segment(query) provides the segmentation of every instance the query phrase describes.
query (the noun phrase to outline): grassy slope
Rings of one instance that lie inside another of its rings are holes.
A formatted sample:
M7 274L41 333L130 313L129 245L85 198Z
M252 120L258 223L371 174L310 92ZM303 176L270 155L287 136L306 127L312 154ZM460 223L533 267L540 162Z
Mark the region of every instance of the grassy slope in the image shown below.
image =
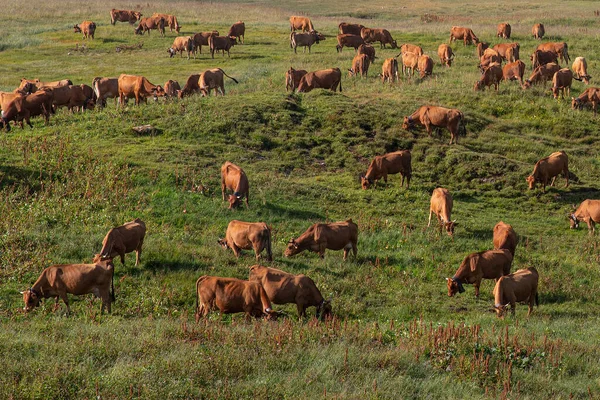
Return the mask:
M524 93L516 84L503 84L499 93L474 93L471 88L478 75L473 48L455 44L456 62L450 71L435 65L433 80L404 80L394 87L382 86L375 76L383 58L397 55L395 50L382 50L368 80L343 79L344 94L320 92L288 97L283 91L283 72L289 67L311 69L349 66L353 52L334 53L336 23L362 17L367 26L387 26L399 42L419 43L432 57L451 25L471 25L480 38L494 43L495 23L508 19L524 58L536 44L528 35L530 24L541 19L552 39L568 41L571 56L586 55L591 75L598 75L598 50L593 46L594 32L584 27L594 23L592 2L545 5L571 17L547 21L540 3L510 5L508 14L489 5L471 13L455 11L450 3L420 3L401 10L381 1L350 9L335 2L304 2L292 9L264 2L224 5L187 2L157 3L141 12L165 11L177 13L185 34L215 28L224 33L234 20L243 19L247 26L247 45L234 47L231 59L203 55L197 60L168 59L165 51L175 34L134 37L126 24L110 27L103 2L43 3L28 17L10 19L1 29L0 89L12 90L23 76L52 80L67 77L78 83L90 83L93 77L139 72L157 84L172 78L184 83L188 75L218 65L241 83L226 82L227 96L114 110L114 105L79 116L60 111L47 128L38 120L34 130L15 130L0 137L1 215L0 349L8 372L0 376L1 398L83 398L100 394L103 398L256 397L308 398L320 395L350 397L453 398L499 396L504 389L525 398L580 397L599 392L598 303L598 241L583 230L570 232L565 217L572 205L597 194L599 169L596 121L588 111L572 112L567 101L554 102L540 87ZM275 267L312 276L326 297L332 297L339 321L326 324L294 322L295 307L283 306L293 317L280 323L243 323L243 318L213 316L199 326L192 322L195 278L203 274L243 277L254 260L249 254L237 260L215 244L231 218L267 222L274 226ZM86 261L98 249L108 228L138 216L145 220L149 229L141 267L117 264L117 299L112 317L100 317L98 301L72 298L74 315L66 319L48 303L30 316L21 315L19 290L34 281L43 268L53 263ZM466 253L491 248L491 228L500 218L512 224L521 237L513 269L534 265L540 272L540 307L528 321L520 305L516 320L498 321L490 312L492 282L484 282L481 300L474 300L472 288L458 298L447 299L443 278L452 275ZM288 239L302 232L312 222L350 218L360 223L359 260L343 263L339 253L329 253L323 262L312 253L285 260L281 255ZM422 130L407 132L400 128L400 119L425 102L456 107L466 112L468 135L456 146L447 146L447 132L429 139ZM413 150L413 178L411 190L399 189L399 178L393 175L387 187L361 192L356 178L374 155L402 148ZM560 148L568 152L571 168L582 181L565 190L563 180L545 194L526 191L525 180L536 160ZM251 208L230 213L220 201L218 170L225 159L242 165L251 179ZM460 224L454 240L425 228L430 192L437 186L449 187L455 198L454 215ZM296 12L309 12L316 27L329 37L309 55L289 52L286 17ZM82 41L68 27L89 17L98 23L97 36L83 55L69 50ZM150 122L164 131L155 137L135 136L130 127ZM143 51L116 54L113 46L143 42ZM424 25L418 20L425 11L444 17L444 22ZM212 190L207 197L193 190L200 182ZM9 2L5 10L19 16L17 2ZM576 81L572 92L579 93L584 86Z

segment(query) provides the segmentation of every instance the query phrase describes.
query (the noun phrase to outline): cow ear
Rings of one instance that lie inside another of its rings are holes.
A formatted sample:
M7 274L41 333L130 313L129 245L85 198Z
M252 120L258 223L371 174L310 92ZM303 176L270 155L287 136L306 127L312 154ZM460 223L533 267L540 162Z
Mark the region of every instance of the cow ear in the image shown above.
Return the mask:
M24 294L25 292L24 291L20 291L20 294Z

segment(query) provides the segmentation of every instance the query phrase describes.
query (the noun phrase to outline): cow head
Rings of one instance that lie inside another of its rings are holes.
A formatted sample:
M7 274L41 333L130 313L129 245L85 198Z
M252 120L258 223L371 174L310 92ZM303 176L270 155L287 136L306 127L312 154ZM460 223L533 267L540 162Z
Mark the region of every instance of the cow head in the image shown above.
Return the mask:
M396 40L392 40L391 44L391 48L394 49L395 49L399 48L397 44L397 41Z
M228 198L229 204L229 208L227 209L233 209L237 207L241 204L242 195L241 195L238 193L234 193L233 195L229 195L229 200Z
M463 293L465 290L460 279L456 278L446 278L447 282L448 292L448 296L451 297L455 295L457 293Z
M526 182L528 183L529 190L531 190L535 189L536 181L535 177L532 175L531 175L526 178Z
M82 32L81 29L78 24L75 24L73 28L74 28L74 33L80 33Z
M373 183L373 181L371 178L367 178L366 175L362 174L361 174L360 178L361 182L361 186L363 190L365 190L369 188Z
M284 251L284 255L285 257L289 257L299 253L300 249L298 244L294 238L293 238L288 242L286 250Z
M402 123L402 128L406 130L410 129L412 126L412 121L410 117L411 116L406 116L408 117L404 117L403 124Z
M573 212L569 216L570 228L573 229L578 229L579 225L579 221Z
M135 27L134 33L137 35L143 35L143 26L141 22L136 29Z
M152 90L152 94L154 98L155 101L159 100L158 99L158 97L163 97L167 94L166 93L163 87L159 85L155 85L157 86L153 89Z
M454 228L459 225L458 224L455 219L452 221L448 221L443 223L444 228L446 229L447 233L449 236L453 236L454 232Z
M224 239L218 239L218 244L224 249L228 249L229 247L227 243L227 240L223 238Z
M495 311L498 318L504 318L504 316L505 316L509 306L510 306L510 303L504 305L500 305L498 304L494 305L494 311Z
M348 69L349 73L348 71L348 76L351 77L353 77L356 73L353 68Z
M134 10L133 15L136 19L137 20L139 20L142 16L143 14L140 12L135 11Z
M233 46L237 43L237 37L233 36L228 36L229 43L230 43L232 47Z
M30 288L23 292L19 292L23 295L23 300L25 304L24 311L27 312L31 311L31 310L39 305L41 298L41 294L32 288Z
M168 54L169 52L170 58L173 58L176 54L176 50L172 49L174 48L171 48L171 47L167 49Z
M580 109L582 108L582 104L580 100L576 98L572 97L572 109Z
M322 300L320 304L316 307L316 318L321 320L326 319L332 317L332 311L331 300Z
M473 91L483 90L484 87L483 80L479 80L475 82Z

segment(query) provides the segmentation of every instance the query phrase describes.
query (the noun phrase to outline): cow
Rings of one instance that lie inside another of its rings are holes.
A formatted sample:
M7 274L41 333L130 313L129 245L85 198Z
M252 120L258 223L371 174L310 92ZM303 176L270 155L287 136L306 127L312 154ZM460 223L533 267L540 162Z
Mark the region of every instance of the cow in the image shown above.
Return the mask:
M383 61L381 77L382 77L382 83L386 83L386 80L391 83L398 80L398 62L396 58L389 58Z
M484 52L484 53L480 59L480 63L478 67L482 75L490 65L494 63L501 65L502 61L502 58L496 50L488 48Z
M392 49L398 48L396 40L393 39L389 31L385 29L375 28L370 28L362 27L360 34L363 39L366 43L372 43L378 41L380 42L380 48L386 48L386 44L390 45Z
M450 42L458 40L462 40L465 47L469 43L476 45L480 41L470 28L461 27L453 26L450 33Z
M261 252L265 249L267 254L266 261L272 261L271 240L271 229L265 222L258 222L255 223L232 220L228 225L226 232L225 238L218 240L218 244L225 249L231 248L238 259L242 250L247 250L254 249L256 260L259 260Z
M313 31L314 27L310 19L311 18L306 17L296 16L292 16L289 18L290 26L290 31L292 32L297 30L301 30L304 32Z
M442 65L446 65L447 67L451 67L452 62L454 58L454 54L451 47L449 45L445 44L440 44L437 53L439 58Z
M141 12L130 10L121 10L113 9L110 11L111 21L111 25L115 25L117 21L120 22L127 22L132 25L141 18L142 14Z
M181 26L178 23L176 16L168 14L156 13L155 13L151 16L154 18L163 18L165 22L165 25L169 26L171 32L174 30L179 34Z
M459 130L462 124L465 136L466 134L466 128L464 122L465 122L463 113L457 109L453 109L435 106L424 105L422 106L409 116L404 117L402 128L407 130L416 124L425 126L428 136L431 136L432 127L442 128L444 127L449 130L451 135L450 144L454 141L456 145L458 142L458 138Z
M304 47L303 51L305 53L307 46L310 54L311 48L314 43L319 44L320 40L325 40L325 37L321 34L315 31L311 31L307 33L302 33L290 32L290 48L293 48L294 52L297 53L297 47Z
M576 57L572 65L572 69L574 74L574 79L578 80L582 80L587 85L592 77L587 73L587 60L583 57Z
M543 24L538 23L538 24L533 25L532 30L532 35L535 39L539 39L541 40L545 34L545 29Z
M493 239L494 249L499 250L505 249L509 250L514 257L515 252L518 241L516 233L511 225L507 224L500 220L493 228Z
M86 96L82 88L79 86L69 85L71 86L63 86L50 89L53 97L52 103L55 108L66 106L71 112L78 109L82 111L87 108L89 109L93 109L94 105L92 98Z
M220 90L222 96L225 96L224 81L223 77L225 76L237 83L239 82L235 78L231 77L224 72L221 68L215 68L204 71L200 76L198 82L200 93L204 96L209 96L212 89L215 91L215 96L217 96Z
M239 21L235 23L234 23L229 30L228 35L226 35L230 37L234 37L242 44L244 44L245 27L245 23L243 21Z
M331 300L325 300L316 286L313 280L304 274L295 275L273 268L258 265L254 265L249 268L249 281L255 281L260 283L264 289L270 301L274 304L296 304L299 318L303 318L308 307L314 306L316 309L316 318L318 319L330 317L332 315Z
M165 37L165 19L161 17L147 17L141 19L140 22L134 32L137 34L142 35L147 32L150 36L150 30L154 29L158 30L161 36Z
M74 28L74 33L82 33L83 35L83 39L87 39L89 38L94 39L95 29L96 31L96 25L94 22L90 21L84 21L80 24L75 24L73 28Z
M560 59L567 63L570 61L570 57L568 53L568 46L566 42L546 42L548 43L543 43L537 46L536 50L548 51L556 53Z
M582 109L584 104L591 103L592 109L594 112L594 116L598 115L597 114L597 106L600 101L600 88L594 87L590 87L585 90L581 95L576 98L572 98L572 109Z
M283 255L289 257L297 254L305 250L307 250L318 253L321 258L324 258L326 249L337 250L344 250L343 260L346 260L351 248L355 259L356 259L357 251L358 227L351 219L342 222L328 223L317 223L312 225L301 235L297 239L291 238Z
M553 51L536 50L530 57L532 64L532 69L536 70L534 69L539 66L544 65L550 63L557 63L558 59L558 54Z
M337 52L342 52L343 47L353 47L356 51L361 45L366 44L362 37L358 35L348 34L337 34L337 43L336 48Z
M349 69L349 76L351 77L355 75L359 75L366 78L368 71L370 63L368 56L364 54L357 54L353 59L352 64L352 68Z
M101 314L105 309L111 314L111 303L114 299L114 287L113 283L114 265L110 259L88 264L67 264L53 265L43 270L36 282L29 288L21 293L25 304L24 311L28 312L39 305L41 298L55 297L55 310L58 306L59 298L63 300L67 309L67 314L71 314L67 294L82 295L91 293L102 299Z
M540 83L544 83L552 79L555 73L560 70L560 66L555 63L549 63L544 65L540 65L539 67L535 68L532 74L529 78L525 80L523 85L523 89L527 89L531 87L531 85Z
M105 106L107 98L115 98L117 103L119 95L118 86L118 78L107 78L97 77L93 79L92 86L94 90L96 98L96 102L101 106Z
M242 197L245 197L245 202L247 209L249 206L249 183L246 174L242 168L228 161L226 161L221 168L221 185L223 202L226 200L225 193L227 188L234 193L228 196L229 208L230 210L240 205Z
M299 84L302 77L307 74L307 70L296 70L291 67L286 73L285 76L286 87L286 91L291 90L293 93L297 89Z
M263 317L267 319L276 319L277 313L272 310L270 301L264 289L259 282L254 282L231 278L226 278L210 276L201 276L196 283L196 321L198 322L201 317L206 317L213 309L218 309L221 314L226 314L244 312L248 321L252 317L258 318Z
M553 153L549 156L541 159L535 164L533 172L526 180L530 190L534 190L536 183L542 183L542 191L545 192L545 188L550 180L550 186L554 186L555 178L562 172L566 179L566 188L569 184L568 155L563 151Z
M195 53L199 51L201 55L201 49L203 45L208 46L209 46L209 39L210 35L219 36L219 32L217 31L211 31L209 32L201 32L197 33L192 37L194 45L194 51Z
M168 98L173 98L178 96L178 92L180 92L181 88L178 82L174 80L169 80L164 84L165 96Z
M571 229L577 229L579 226L579 221L583 221L587 223L589 232L592 235L595 231L595 224L600 222L600 200L596 200L586 199L580 205L569 217Z
M480 60L483 55L485 51L485 50L489 48L489 43L484 42L480 42L477 44L476 51L477 56Z
M46 126L49 122L49 116L52 109L52 101L53 97L50 90L40 90L36 92L28 95L18 95L13 99L2 104L1 123L0 128L4 127L6 131L10 131L10 121L20 122L22 129L24 120L32 129L33 127L30 121L31 117L43 115Z
M523 85L523 77L525 70L525 64L520 60L506 64L503 68L502 71L503 76L502 79L507 81L518 80L521 85Z
M493 50L497 51L500 56L505 60L509 62L513 62L520 59L520 44L516 42L512 43L501 43L493 46Z
M196 57L196 53L195 55L194 48L195 48L193 38L190 36L181 36L175 38L173 43L171 47L167 51L171 58L175 56L177 52L180 52L180 59L184 51L187 52L187 59L190 60L190 54L194 51L194 60Z
M421 46L410 44L405 43L400 46L401 53L396 56L396 57L400 56L402 53L406 52L410 52L415 54L418 56L420 56L424 54Z
M410 69L410 74L411 78L414 73L415 67L417 69L419 56L411 52L406 52L402 53L402 69L403 75L407 75Z
M436 215L439 223L440 233L443 227L449 236L453 236L455 228L458 224L456 221L451 219L451 214L453 206L453 199L449 191L444 188L435 188L430 201L430 209L428 227L431 225L431 221L432 213Z
M342 92L341 73L340 68L331 68L333 69L320 70L309 72L300 79L298 86L298 93L305 93L318 88L325 89L329 89L335 92L339 86L339 91Z
M92 100L92 104L96 105L95 104L97 99L93 88L85 84L82 84L78 85L81 89L86 97L87 100Z
M373 63L375 62L375 57L376 59L375 52L375 48L372 46L368 44L362 44L358 47L357 52L357 54L364 54L368 56L370 62Z
M365 28L363 25L359 24L354 24L343 22L338 25L339 33L342 34L347 34L360 35L363 28Z
M184 96L188 96L194 93L202 93L199 86L199 82L200 74L191 74L188 78L182 90L177 92L178 98L182 99Z
M465 257L458 269L452 278L446 278L449 298L453 296L457 293L462 293L465 291L463 287L463 283L473 284L475 288L475 296L479 298L479 290L482 279L494 279L498 280L501 277L510 273L513 257L510 251L506 249L500 250L491 250L473 253Z
M430 56L426 55L423 55L418 57L418 69L420 76L421 80L428 76L432 74L433 66L433 61Z
M142 76L121 74L118 79L119 103L124 106L125 102L125 98L135 98L135 104L139 105L142 100L146 100L147 97L152 96L155 98L164 96L164 89L159 85L154 85L148 81L148 79Z
M380 156L376 156L371 162L366 173L360 176L362 190L368 189L372 185L376 186L378 181L382 178L386 184L388 175L400 173L402 177L400 187L403 187L405 178L407 183L407 188L408 190L412 174L411 153L409 150L401 150Z
M135 266L138 266L141 260L142 247L146 232L146 225L141 219L137 218L134 220L126 223L120 226L110 229L104 238L102 244L102 248L100 252L94 256L94 262L113 258L119 255L123 265L125 265L125 254L136 251L136 259Z
M498 63L491 63L483 72L479 80L475 82L474 87L474 91L481 90L485 90L485 87L491 87L492 84L497 92L500 85L499 84L503 77L503 73L501 65Z
M230 51L231 47L235 45L237 40L235 37L223 36L217 36L211 35L208 40L209 42L209 46L212 58L214 59L214 55L215 51L221 50L223 57L226 50L230 58Z
M573 74L571 70L567 68L563 68L555 73L552 80L552 91L554 99L558 99L560 94L562 94L563 99L566 95L570 95L570 88L572 84L573 78Z
M494 299L494 309L498 318L503 318L506 313L508 306L510 305L513 316L515 315L516 302L524 302L529 304L527 318L531 315L534 303L539 307L539 302L537 289L538 287L539 275L537 271L533 266L525 269L521 269L511 274L501 277L497 281L493 291Z
M507 23L500 23L497 28L497 37L507 39L509 39L511 35L511 25Z
M42 88L52 88L56 87L73 85L73 82L69 79L64 79L56 81L41 81L37 78L32 80L28 80L22 77L20 85L18 88L20 90L24 90L32 93Z

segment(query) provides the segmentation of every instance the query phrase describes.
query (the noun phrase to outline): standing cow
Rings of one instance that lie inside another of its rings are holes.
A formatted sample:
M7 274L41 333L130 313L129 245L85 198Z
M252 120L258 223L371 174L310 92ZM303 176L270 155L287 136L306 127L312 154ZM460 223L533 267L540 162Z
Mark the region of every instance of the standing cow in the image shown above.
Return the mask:
M450 145L453 141L457 145L459 130L462 125L462 127L466 136L466 128L464 122L465 122L463 113L457 109L453 109L442 107L425 105L416 110L413 114L404 118L402 128L407 130L416 124L425 126L428 136L431 136L432 127L447 128L451 134Z
M497 250L505 249L509 250L513 256L514 256L518 240L516 233L511 225L507 224L501 221L494 226L493 231L493 239L494 249L499 249Z
M254 249L255 253L256 261L258 261L262 250L265 249L267 254L266 261L272 261L271 240L271 230L267 224L263 222L254 223L235 220L232 220L228 225L226 232L225 238L218 240L218 244L225 249L231 248L238 259L242 250L247 250Z
M446 229L448 235L453 236L454 232L454 228L459 224L454 220L451 219L451 214L453 206L453 200L449 191L444 188L435 188L430 201L430 209L428 227L430 226L432 214L435 214L438 220L440 231L444 228Z
M146 225L141 219L137 218L135 220L128 222L121 226L110 229L103 241L103 245L100 253L95 255L94 260L95 262L100 260L111 259L117 256L120 256L122 264L125 265L125 254L136 251L136 261L135 266L138 266L141 260L142 247L146 232Z
M454 58L454 54L451 47L449 45L445 44L440 44L438 48L438 56L442 65L446 65L447 67L451 67L452 62Z
M396 58L389 58L384 61L382 68L382 74L381 72L382 83L389 82L390 84L398 80L398 62Z
M463 283L473 284L475 289L475 296L479 298L479 291L480 285L483 279L497 279L510 273L513 257L509 250L504 249L502 250L491 250L469 254L463 261L457 271L452 278L446 278L448 290L448 296L452 297L457 293L464 293Z
M297 254L305 250L309 250L317 253L324 259L326 249L337 250L343 250L344 254L343 259L346 260L349 252L352 248L355 260L357 252L358 226L349 219L345 221L327 224L321 223L314 224L310 227L301 235L297 238L291 238L284 253L284 257L289 257Z
M407 182L407 190L409 187L410 181L412 174L411 153L408 149L390 153L380 156L376 156L375 158L370 164L366 174L361 174L361 186L364 191L372 185L376 185L378 181L382 178L386 184L388 175L400 173L402 177L400 186L401 188L404 184L405 177Z
M507 23L500 23L497 28L497 37L507 39L509 39L511 35L511 25Z
M215 69L206 70L199 76L198 83L199 90L202 96L210 96L210 91L214 89L215 95L216 97L218 95L218 91L220 91L222 96L226 95L225 94L224 83L224 75L236 83L239 83L235 78L231 77L224 72L221 68L213 68Z
M530 190L534 189L537 183L542 183L542 191L545 192L545 188L550 180L550 186L554 186L555 178L562 172L566 179L566 188L569 184L568 155L563 151L553 153L549 156L541 159L535 164L533 172L526 180Z
M506 312L509 305L511 307L511 311L514 317L515 311L516 302L525 302L529 305L527 317L531 315L534 303L539 306L538 292L537 292L539 277L537 270L533 267L528 268L519 270L512 274L499 278L493 291L495 303L494 308L498 317L502 318Z
M238 21L232 25L227 36L231 37L235 37L242 44L244 44L245 27L245 23L242 21Z
M96 24L92 21L84 21L80 24L78 24L74 25L74 33L82 33L83 35L83 39L87 39L89 38L94 39L94 36L96 28Z
M245 202L247 209L249 206L249 183L246 175L242 168L228 161L226 161L221 168L221 184L223 201L226 201L225 194L227 188L234 193L228 196L229 205L229 209L232 209L240 205L242 197L245 197Z
M596 200L586 199L580 205L569 217L570 221L570 229L577 229L579 226L579 221L583 221L587 223L589 232L591 234L595 232L595 224L600 222L600 200Z
M297 89L299 84L302 77L307 74L307 70L296 70L291 67L286 73L285 76L286 87L286 91L291 90L293 93Z
M339 91L342 92L341 73L340 68L331 68L333 69L319 70L308 73L302 77L298 85L298 92L301 93L309 92L314 89L318 88L331 90L335 92L339 85Z

